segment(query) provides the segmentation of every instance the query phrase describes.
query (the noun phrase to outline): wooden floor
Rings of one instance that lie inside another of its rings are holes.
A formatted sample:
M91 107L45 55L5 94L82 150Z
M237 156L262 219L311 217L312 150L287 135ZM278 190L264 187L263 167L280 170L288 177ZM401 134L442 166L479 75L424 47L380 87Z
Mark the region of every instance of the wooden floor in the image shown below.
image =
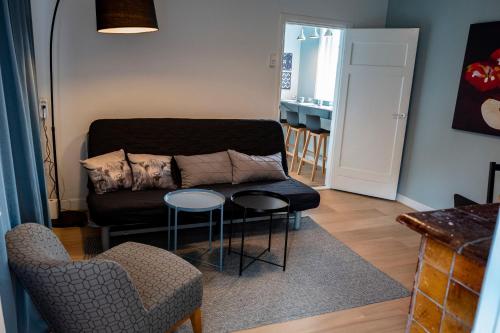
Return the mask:
M395 222L395 217L401 213L411 211L408 207L398 203L330 190L322 190L321 195L321 206L306 213L309 216L334 236L375 266L411 290L416 267L420 238L418 234ZM298 333L316 333L339 332L357 333L372 332L404 332L410 297L401 299L374 304L366 306L283 323L261 327L241 332L250 333L268 333L275 332ZM67 228L55 230L73 257L77 259L83 258L82 241L82 231L78 228Z
M301 171L300 176L297 172L298 166L297 162L293 171L289 171L289 176L309 186L314 187L325 186L325 176L323 176L322 171L320 167L317 168L315 177L314 181L311 180L312 170L312 165L305 163ZM288 157L288 167L290 170L291 159L292 158Z

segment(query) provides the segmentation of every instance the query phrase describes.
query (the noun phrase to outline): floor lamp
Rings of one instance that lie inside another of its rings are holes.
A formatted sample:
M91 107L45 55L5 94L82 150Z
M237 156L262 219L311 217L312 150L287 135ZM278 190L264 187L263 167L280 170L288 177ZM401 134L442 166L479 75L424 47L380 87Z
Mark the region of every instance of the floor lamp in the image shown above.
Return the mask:
M101 33L132 34L158 31L154 0L95 0L97 31ZM54 174L54 186L57 203L58 218L54 225L61 226L68 226L77 223L82 220L83 212L73 211L68 211L62 212L58 171L54 110L53 65L53 39L55 23L61 0L57 0L52 17L50 36L50 95L51 125Z

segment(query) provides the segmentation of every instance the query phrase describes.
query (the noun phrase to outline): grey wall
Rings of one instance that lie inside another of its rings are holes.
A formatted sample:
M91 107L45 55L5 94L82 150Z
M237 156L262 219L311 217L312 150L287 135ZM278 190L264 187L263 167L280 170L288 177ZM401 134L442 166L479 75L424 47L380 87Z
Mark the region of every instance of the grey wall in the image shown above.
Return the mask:
M452 207L452 193L460 193L478 202L485 202L488 164L491 160L500 162L500 137L482 135L451 129L452 121L468 33L469 25L474 23L500 20L500 1L496 0L473 1L469 0L390 0L388 8L387 27L417 27L421 28L405 149L399 188L399 193L419 202L434 208ZM491 42L499 43L497 39Z
M314 98L316 75L317 65L317 61L319 46L319 39L311 39L307 38L304 42L303 40L300 51L301 52L300 59L299 79L298 88L298 97L309 97ZM307 36L311 35L314 29L308 28L304 28L305 35Z

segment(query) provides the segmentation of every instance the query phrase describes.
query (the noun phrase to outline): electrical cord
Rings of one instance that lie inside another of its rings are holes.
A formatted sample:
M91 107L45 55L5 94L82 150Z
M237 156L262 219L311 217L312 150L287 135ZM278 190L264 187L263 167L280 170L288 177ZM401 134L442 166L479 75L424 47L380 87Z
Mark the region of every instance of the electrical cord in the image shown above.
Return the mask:
M42 117L42 125L45 141L45 158L43 162L47 167L47 172L50 183L49 198L53 198L55 191L55 184L54 167L54 163L51 156L51 151L47 125L46 124L46 117ZM42 105L43 112L46 114L46 106Z

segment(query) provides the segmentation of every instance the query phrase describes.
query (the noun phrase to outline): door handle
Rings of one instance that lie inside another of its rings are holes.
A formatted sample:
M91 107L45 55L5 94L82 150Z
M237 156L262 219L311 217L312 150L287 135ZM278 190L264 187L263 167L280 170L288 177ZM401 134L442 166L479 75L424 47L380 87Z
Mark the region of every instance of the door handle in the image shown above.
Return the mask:
M395 119L404 119L406 118L406 114L402 113L394 113L396 114L392 114L394 120Z

